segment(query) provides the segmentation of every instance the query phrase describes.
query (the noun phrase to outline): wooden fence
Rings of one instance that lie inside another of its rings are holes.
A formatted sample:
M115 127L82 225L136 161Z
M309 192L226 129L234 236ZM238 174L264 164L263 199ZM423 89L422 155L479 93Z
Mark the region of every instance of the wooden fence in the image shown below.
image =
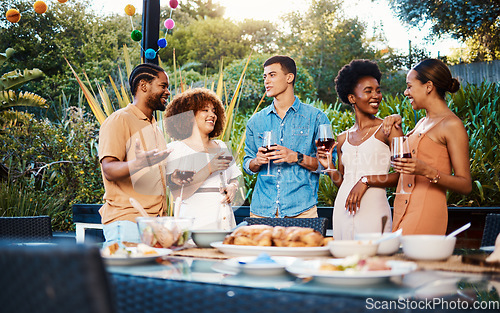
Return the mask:
M500 60L496 60L491 62L482 62L466 64L460 64L449 67L452 73L452 76L458 78L461 84L467 83L479 85L484 81L500 83Z

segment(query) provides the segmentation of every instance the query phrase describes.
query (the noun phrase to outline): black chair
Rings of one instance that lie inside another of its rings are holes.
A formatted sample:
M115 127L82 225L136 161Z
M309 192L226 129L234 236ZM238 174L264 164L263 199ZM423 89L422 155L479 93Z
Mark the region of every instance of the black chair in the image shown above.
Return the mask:
M485 224L481 244L481 246L494 246L497 237L500 232L500 214L490 213L486 215Z
M39 245L15 245L3 242L0 246L0 268L2 273L0 277L0 311L5 312L28 313L109 313L114 312L114 304L107 274L98 248L94 246L45 244Z
M0 217L0 237L2 240L11 239L18 241L37 241L46 242L52 240L51 218L48 216L28 216L26 217Z
M315 218L255 218L249 217L244 219L249 225L253 225L257 224L262 225L279 226L283 226L285 227L294 226L312 228L319 232L325 237L326 234L328 219L323 217Z

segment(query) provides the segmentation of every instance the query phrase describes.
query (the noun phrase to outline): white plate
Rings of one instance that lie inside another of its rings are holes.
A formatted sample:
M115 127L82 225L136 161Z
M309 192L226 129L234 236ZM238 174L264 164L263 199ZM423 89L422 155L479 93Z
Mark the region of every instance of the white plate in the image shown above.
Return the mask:
M104 261L108 265L116 266L133 265L150 262L154 261L156 258L164 256L169 254L173 251L170 249L158 248L154 248L158 254L156 255L136 255L136 247L127 247L126 249L132 252L132 254L127 256L120 256L122 255L114 256L103 256Z
M326 261L322 260L312 260L308 261L298 260L285 269L298 277L311 276L317 281L330 284L341 285L366 285L379 283L384 281L391 277L404 275L414 271L417 267L416 263L412 262L396 261L388 261L387 264L392 270L378 271L357 272L353 271L337 271L319 270L321 264ZM328 262L337 265L341 265L344 259L329 259Z
M323 256L330 255L329 249L327 246L317 247L285 247L263 246L254 246L236 245L224 244L221 242L215 242L210 245L227 255L240 256L247 256L258 255L263 252L265 252L272 256L295 256L300 257L319 256Z
M270 275L277 275L281 274L285 272L285 267L292 264L297 258L293 257L275 256L271 258L277 263L252 263L256 258L254 255L249 257L241 257L229 259L223 261L224 265L239 272L240 270L246 274L253 275L265 276Z

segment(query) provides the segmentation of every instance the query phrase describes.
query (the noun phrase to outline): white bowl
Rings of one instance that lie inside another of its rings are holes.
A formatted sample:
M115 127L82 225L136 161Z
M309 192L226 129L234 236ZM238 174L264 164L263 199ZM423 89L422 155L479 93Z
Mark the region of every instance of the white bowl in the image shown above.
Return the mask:
M377 254L380 255L390 255L395 253L399 250L400 244L400 240L401 236L400 235L393 238L380 242L378 247ZM355 239L360 240L368 240L375 241L381 238L384 238L392 234L389 232L382 234L378 232L376 233L360 233L355 235Z
M456 241L456 237L446 239L446 236L436 235L408 235L402 236L401 240L403 247L403 251L406 256L412 259L419 260L426 260L431 261L444 260L448 258L452 255Z
M229 230L192 230L191 233L192 238L196 245L201 248L211 248L211 243L214 242L223 241L227 235L231 233L231 231Z
M334 257L342 258L353 255L370 256L374 256L377 252L378 244L374 244L372 240L333 240L328 243L329 250Z

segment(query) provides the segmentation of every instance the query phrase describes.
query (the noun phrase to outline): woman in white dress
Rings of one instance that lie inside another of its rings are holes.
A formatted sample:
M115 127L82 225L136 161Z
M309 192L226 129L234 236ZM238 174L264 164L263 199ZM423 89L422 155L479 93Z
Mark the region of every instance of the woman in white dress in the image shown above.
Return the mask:
M368 60L353 60L340 70L335 80L337 94L342 101L352 107L355 113L355 124L349 129L338 135L337 140L338 169L327 173L339 189L335 200L333 218L333 238L338 239L354 239L355 233L382 232L381 220L383 216L388 216L388 221L383 230L390 232L392 223L390 207L388 203L385 187L396 186L399 174L395 173L389 174L390 164L390 144L393 137L403 135L400 129L393 129L389 136L385 135L381 128L382 119L376 117L382 97L380 86L381 73L376 63ZM318 160L325 168L328 164L327 150L318 147Z
M194 217L193 229L232 229L236 224L231 205L239 186L238 177L241 176L241 172L236 165L229 150L224 142L212 139L221 134L224 127L225 115L222 103L215 93L207 89L201 88L194 88L179 94L168 104L165 114L165 126L168 134L178 141L171 142L167 147L173 150L167 158L167 180L175 201L174 215L184 217Z

